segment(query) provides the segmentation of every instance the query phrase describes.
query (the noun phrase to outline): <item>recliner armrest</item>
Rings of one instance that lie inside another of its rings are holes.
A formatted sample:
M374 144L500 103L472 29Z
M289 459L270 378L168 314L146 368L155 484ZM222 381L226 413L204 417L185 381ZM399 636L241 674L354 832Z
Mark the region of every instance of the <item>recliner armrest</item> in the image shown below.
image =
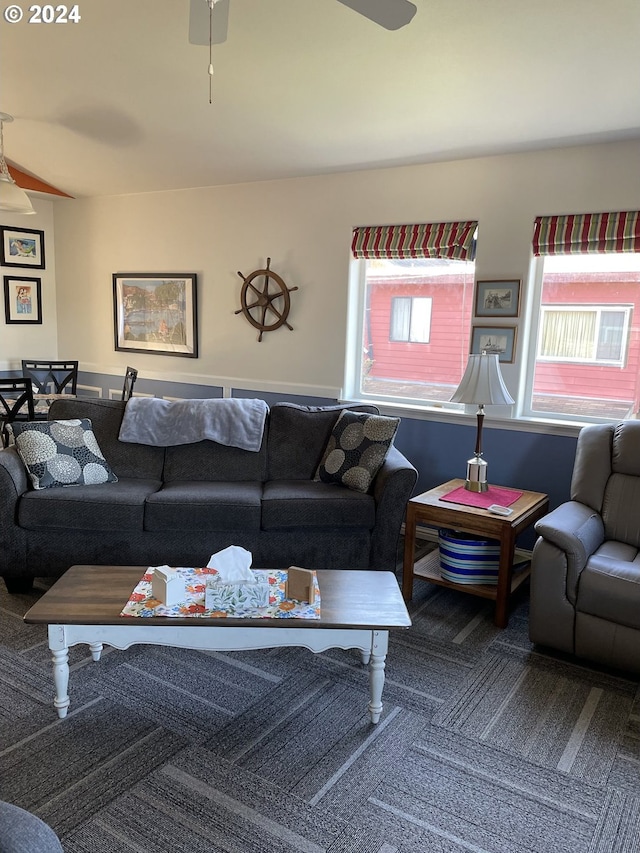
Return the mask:
M569 501L559 506L541 519L535 525L535 530L542 537L566 553L569 570L579 573L584 567L589 557L604 542L604 526L601 516L589 507L576 501Z

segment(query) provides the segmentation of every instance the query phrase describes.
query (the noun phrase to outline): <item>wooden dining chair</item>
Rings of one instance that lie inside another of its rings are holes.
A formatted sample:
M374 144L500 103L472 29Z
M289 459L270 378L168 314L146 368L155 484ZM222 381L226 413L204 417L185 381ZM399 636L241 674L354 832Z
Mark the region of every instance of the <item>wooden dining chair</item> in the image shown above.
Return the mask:
M45 394L49 393L56 394L67 393L75 395L77 386L78 370L78 361L64 360L59 361L29 360L22 359L22 366L23 376L30 379L34 387L34 394Z
M131 397L133 393L133 387L138 375L138 371L127 365L126 370L121 400L124 401L128 401Z
M0 378L0 442L2 446L6 446L8 442L8 436L7 425L15 421L35 420L32 384L28 378L21 377L19 378Z
M72 395L76 394L78 371L78 361L64 360L56 361L34 360L22 359L23 376L31 381L34 395L36 395L35 420L47 420L50 401L44 400L37 400L37 395L58 394L66 393Z

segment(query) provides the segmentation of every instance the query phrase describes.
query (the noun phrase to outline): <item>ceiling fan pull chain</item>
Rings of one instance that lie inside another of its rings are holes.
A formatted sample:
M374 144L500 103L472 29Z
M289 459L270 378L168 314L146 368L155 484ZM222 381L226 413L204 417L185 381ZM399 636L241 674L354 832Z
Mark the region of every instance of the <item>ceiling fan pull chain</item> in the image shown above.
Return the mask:
M213 31L212 26L213 14L213 10L216 0L207 0L209 8L209 64L208 68L209 80L209 103L212 104L212 85L214 69L213 70L212 55L212 47Z

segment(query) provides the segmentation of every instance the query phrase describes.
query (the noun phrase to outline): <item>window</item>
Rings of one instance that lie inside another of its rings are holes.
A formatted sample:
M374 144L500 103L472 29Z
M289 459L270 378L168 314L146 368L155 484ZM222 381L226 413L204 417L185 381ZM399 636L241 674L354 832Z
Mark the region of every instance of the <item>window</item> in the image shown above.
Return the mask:
M351 269L348 348L344 390L347 397L407 402L419 405L448 402L462 378L468 359L474 289L476 221L403 226L384 226L355 229L352 246L353 257Z
M611 307L603 306L543 306L541 310L541 331L539 340L537 358L543 360L607 363L621 365L625 357L631 310L630 306Z
M432 297L393 297L391 302L390 341L429 343L430 334Z
M634 417L640 409L640 223L638 213L543 217L537 219L534 237L534 281L530 305L531 331L522 414L539 418L585 421L598 421Z

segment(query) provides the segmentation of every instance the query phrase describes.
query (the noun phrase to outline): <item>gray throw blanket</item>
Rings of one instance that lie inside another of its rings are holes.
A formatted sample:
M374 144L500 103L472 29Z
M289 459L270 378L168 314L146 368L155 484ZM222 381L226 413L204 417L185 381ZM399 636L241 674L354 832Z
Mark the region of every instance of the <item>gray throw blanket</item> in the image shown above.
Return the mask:
M119 441L160 446L173 446L198 442L207 438L218 443L256 452L260 449L268 407L264 401L257 399L229 398L168 401L156 398L132 397L126 405L119 435Z

